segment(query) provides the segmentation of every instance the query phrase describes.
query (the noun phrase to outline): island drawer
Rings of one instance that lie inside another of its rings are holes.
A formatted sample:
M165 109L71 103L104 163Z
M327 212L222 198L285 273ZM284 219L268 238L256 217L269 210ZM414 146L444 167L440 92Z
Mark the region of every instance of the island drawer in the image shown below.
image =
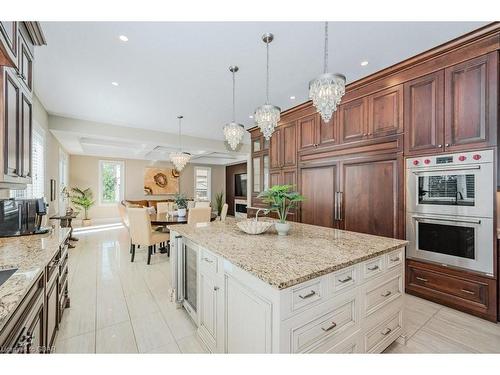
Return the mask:
M296 353L306 351L327 339L334 341L341 341L346 335L351 333L351 328L355 329L358 325L357 301L354 295L341 301L330 301L322 307L320 313L318 309L314 309L317 314L309 319L300 320L301 324L289 329L291 342L291 352Z
M380 346L385 340L389 343L392 342L392 338L394 335L398 335L401 330L402 326L402 309L393 314L387 319L383 321L377 325L371 330L366 333L364 342L365 344L365 352L379 352Z
M295 311L304 307L311 305L316 302L322 299L322 279L318 278L311 282L308 282L306 286L302 285L299 287L293 288L291 294L291 300L292 302L291 311Z
M344 354L363 353L363 336L359 329L354 332L346 338L340 341L335 337L328 339L324 342L310 350L306 353L314 353L325 354L329 353L340 354Z
M380 256L369 260L362 263L361 270L363 277L364 281L365 280L371 279L379 275L383 272L384 268L384 256Z
M395 251L386 254L386 259L387 269L391 269L401 264L402 264L404 247Z
M207 250L203 248L200 248L200 268L206 272L210 273L215 274L218 272L218 257L214 254Z
M380 281L367 284L365 295L365 317L379 310L401 296L403 292L403 280L402 275L399 271L398 273L387 273L386 277L380 278Z
M338 271L332 274L333 280L333 291L336 292L344 290L354 286L357 282L357 278L356 267L353 266L348 268Z

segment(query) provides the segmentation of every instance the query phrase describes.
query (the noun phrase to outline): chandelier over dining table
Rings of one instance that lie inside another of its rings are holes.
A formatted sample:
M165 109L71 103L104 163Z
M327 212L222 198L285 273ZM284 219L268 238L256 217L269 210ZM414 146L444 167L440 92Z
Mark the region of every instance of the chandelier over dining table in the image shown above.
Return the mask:
M240 124L235 121L235 73L239 70L238 66L230 66L229 70L232 74L232 121L224 126L223 131L226 140L230 146L232 150L235 150L243 138L245 132L244 125Z
M179 150L174 152L171 152L169 156L171 161L174 165L176 170L180 172L186 165L190 160L191 158L191 154L186 152L182 152L181 126L181 121L183 118L182 114L177 117L179 121L178 123L179 131Z

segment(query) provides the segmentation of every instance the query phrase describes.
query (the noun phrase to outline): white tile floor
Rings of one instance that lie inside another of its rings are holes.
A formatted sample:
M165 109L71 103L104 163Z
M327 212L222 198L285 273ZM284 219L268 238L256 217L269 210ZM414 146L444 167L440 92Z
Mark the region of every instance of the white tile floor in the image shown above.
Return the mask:
M184 310L175 308L169 299L170 266L168 256L158 253L152 257L152 264L147 267L144 250L137 250L135 262L130 263L128 235L124 227L77 234L80 239L76 248L70 250L69 265L70 269L69 282L71 305L65 312L55 345L57 353L202 353L206 351L196 334L196 328ZM405 296L405 304L408 339L407 345L395 343L387 349L386 353L474 353L479 352L500 353L500 326L412 296Z

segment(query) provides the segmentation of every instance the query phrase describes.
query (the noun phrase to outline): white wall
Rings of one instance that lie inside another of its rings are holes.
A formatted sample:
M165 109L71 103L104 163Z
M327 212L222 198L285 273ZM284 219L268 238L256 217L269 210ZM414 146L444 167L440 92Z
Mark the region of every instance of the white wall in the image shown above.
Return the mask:
M152 200L170 198L173 196L163 195L145 196L143 188L144 184L143 177L146 166L165 167L173 168L171 162L156 162L143 160L129 159L117 159L101 158L92 156L70 155L70 169L69 178L71 187L85 188L90 187L94 194L96 201L96 205L90 209L90 214L91 218L99 219L104 218L114 218L119 216L118 210L116 205L99 205L98 200L98 195L99 189L98 182L99 160L119 160L124 162L125 166L125 199L136 200L148 199ZM213 206L215 203L215 194L221 191L225 191L225 166L208 165L211 169L211 191ZM189 163L181 173L180 178L180 192L190 198L192 198L194 193L194 167L198 165Z

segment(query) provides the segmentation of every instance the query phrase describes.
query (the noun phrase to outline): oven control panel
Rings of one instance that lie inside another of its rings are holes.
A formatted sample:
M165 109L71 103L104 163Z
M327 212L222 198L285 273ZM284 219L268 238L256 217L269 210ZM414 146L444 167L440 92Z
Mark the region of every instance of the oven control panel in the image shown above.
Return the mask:
M406 164L408 169L423 168L427 167L451 165L463 165L485 163L492 163L494 158L494 154L493 150L480 150L482 151L462 152L451 154L418 157L414 158L408 158Z

